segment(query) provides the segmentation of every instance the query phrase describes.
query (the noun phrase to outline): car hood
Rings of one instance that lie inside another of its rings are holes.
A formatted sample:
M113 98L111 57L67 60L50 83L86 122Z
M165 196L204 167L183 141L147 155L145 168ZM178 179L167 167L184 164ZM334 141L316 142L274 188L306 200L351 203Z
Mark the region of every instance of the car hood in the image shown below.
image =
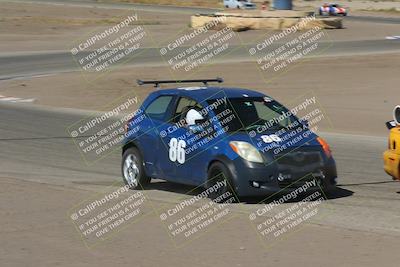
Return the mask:
M276 131L267 131L260 133L253 131L248 132L250 133L242 132L237 132L229 136L229 141L244 141L252 144L259 150L265 153L269 151L278 151L285 152L285 150L292 150L299 147L319 147L321 146L317 139L318 135L317 135L308 129L302 129L301 131L299 130L286 131L285 133L281 134L277 134ZM271 139L272 135L278 135L280 141L272 141Z

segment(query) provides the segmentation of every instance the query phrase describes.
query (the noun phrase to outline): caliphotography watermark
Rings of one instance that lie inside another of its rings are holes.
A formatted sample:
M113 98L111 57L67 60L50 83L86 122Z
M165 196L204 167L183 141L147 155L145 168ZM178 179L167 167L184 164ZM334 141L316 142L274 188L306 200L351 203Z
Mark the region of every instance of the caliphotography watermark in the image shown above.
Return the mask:
M237 126L234 122L239 120L234 109L230 107L229 100L223 91L217 93L211 98L205 100L198 103L189 103L178 105L175 115L170 121L157 127L156 129L167 152L170 161L174 163L178 166L186 163L190 160L199 160L197 156L208 149L219 145L217 144L238 130Z
M142 25L137 25L139 22L138 13L132 13L113 26L95 33L78 43L71 49L71 53L81 70L86 73L89 72L103 72L110 69L111 66L122 63L123 61L136 54L142 46L142 43L147 36L146 32Z
M205 183L186 194L190 196L167 208L160 210L160 220L164 225L172 241L176 247L180 247L191 240L198 238L210 230L233 218L236 215L232 213L231 203L236 203L238 199L233 190L230 183L222 173L210 179Z
M321 213L322 203L327 200L320 180L311 174L309 174L292 182L279 192L261 202L262 205L250 213L248 218L263 243L267 247L272 246L299 231L307 223L315 219Z
M255 58L258 66L263 76L270 78L288 71L291 67L300 62L304 58L317 55L323 52L330 47L331 43L328 35L324 28L318 25L314 25L315 16L310 16L302 19L296 24L277 33L275 33L250 47L248 51L251 56Z
M220 57L226 54L230 47L237 34L229 27L224 24L226 17L223 16L217 17L203 26L195 29L178 37L161 48L160 51L161 56L165 59L172 70L177 73L183 74L194 71Z
M68 215L85 244L89 248L95 246L101 242L110 238L129 225L154 212L152 207L148 206L148 200L142 191L130 191L131 185L128 184L124 186L115 188L104 193L98 194L74 207L70 210Z
M129 138L136 135L140 132L143 122L146 117L142 109L137 107L140 105L138 97L134 94L129 93L106 107L107 111L103 112L99 112L91 116L85 118L73 124L66 129L68 134L72 139L87 164L89 165L106 156L115 150L121 147L124 138ZM125 125L129 124L129 130Z
M281 161L289 162L291 160L300 156L297 152L301 151L304 145L311 145L312 143L316 146L320 145L317 133L323 130L328 130L332 128L329 118L325 112L317 97L311 93L309 93L297 99L295 104L290 105L289 109L280 105L274 100L268 97L264 98L264 105L268 107L258 120L247 127L249 136L254 146L263 154L267 154L272 158L265 163L268 165ZM322 157L319 158L316 151L314 156L306 157L299 157L305 161L296 164L307 163L312 157L315 163L322 162Z

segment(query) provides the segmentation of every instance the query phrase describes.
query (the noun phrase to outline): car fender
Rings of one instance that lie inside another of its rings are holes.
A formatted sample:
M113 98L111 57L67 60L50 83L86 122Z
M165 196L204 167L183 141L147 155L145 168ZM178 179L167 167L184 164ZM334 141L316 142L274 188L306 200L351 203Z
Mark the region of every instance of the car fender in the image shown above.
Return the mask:
M238 174L234 165L234 164L231 159L224 155L218 155L214 157L214 158L208 165L207 169L207 173L212 164L216 162L220 162L226 166L230 173L230 175L232 179L233 180L229 182L232 182L235 188L238 183ZM208 182L208 178L207 176L207 180ZM207 185L209 184L207 183L206 183Z
M126 138L125 138L122 144L123 144L122 149L122 156L126 150L132 147L133 147L137 148L144 162L144 170L146 175L148 175L152 172L148 169L148 165L146 164L145 163L145 157L143 153L143 148L137 140L130 140Z

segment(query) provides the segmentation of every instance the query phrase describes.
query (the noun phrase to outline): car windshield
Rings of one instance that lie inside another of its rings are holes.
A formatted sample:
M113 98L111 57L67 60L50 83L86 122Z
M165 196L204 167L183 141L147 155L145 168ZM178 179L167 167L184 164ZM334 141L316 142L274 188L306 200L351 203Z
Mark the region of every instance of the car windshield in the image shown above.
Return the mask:
M290 111L274 100L268 97L244 97L242 98L230 98L222 104L215 105L214 111L218 118L218 114L226 113L227 110L231 110L230 114L232 113L236 116L231 116L230 120L226 122L224 126L227 126L227 132L246 131L256 129L264 131L275 131L283 128L287 128L294 123L299 123L299 120L293 115L288 112ZM207 104L211 105L216 104L216 100L209 100ZM220 122L225 118L219 118Z

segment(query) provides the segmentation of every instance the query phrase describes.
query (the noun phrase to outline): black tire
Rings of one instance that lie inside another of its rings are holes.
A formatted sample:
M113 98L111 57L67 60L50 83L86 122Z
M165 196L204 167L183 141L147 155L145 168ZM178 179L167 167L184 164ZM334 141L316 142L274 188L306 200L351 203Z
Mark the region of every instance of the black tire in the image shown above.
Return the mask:
M225 8L229 8L228 4L227 6L226 4Z
M235 200L231 202L237 202L238 198L234 190L235 186L234 187L232 176L229 170L223 163L219 162L214 162L209 168L208 173L208 177L207 188L210 188L214 186L217 182L221 182L225 180L226 180L225 186L218 188L218 190L210 193L209 198L214 200L215 199L220 196L228 192L230 192Z
M146 175L144 169L143 160L141 154L137 148L131 147L126 150L123 154L122 158L121 169L122 177L125 184L130 186L131 189L141 189L147 186L151 182L151 178ZM132 160L132 164L128 163Z
M237 9L240 9L240 6L238 4Z

